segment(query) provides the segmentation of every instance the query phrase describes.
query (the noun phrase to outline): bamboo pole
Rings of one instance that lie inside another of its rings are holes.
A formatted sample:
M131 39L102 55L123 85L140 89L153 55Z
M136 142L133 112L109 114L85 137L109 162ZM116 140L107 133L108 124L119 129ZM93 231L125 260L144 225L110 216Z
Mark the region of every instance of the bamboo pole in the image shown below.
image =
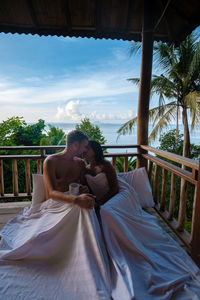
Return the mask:
M18 160L14 159L12 161L12 166L13 182L13 190L14 196L18 196L18 172L17 165L17 161Z
M26 185L26 189L27 195L31 195L31 187L30 172L30 161L31 160L27 159L25 161L25 169Z
M152 176L153 166L153 162L149 161L148 175L150 184L152 184Z
M150 88L152 68L153 43L153 13L152 9L153 9L151 1L147 0L143 0L143 9L142 32L142 44L141 67L140 79L139 96L138 106L137 121L137 145L148 145L148 130L149 110ZM147 167L147 162L145 158L140 154L137 161L137 168L143 167ZM148 153L144 149L138 148L139 154Z
M4 196L4 181L3 166L3 159L0 159L0 195L3 196Z
M160 205L160 209L161 211L165 211L165 202L166 188L168 176L168 171L164 169L163 168L162 184L161 199Z
M178 219L178 223L177 230L181 232L184 231L184 225L186 214L186 204L187 188L187 181L185 179L181 179L181 188L180 201L179 212Z
M168 220L173 220L174 212L175 201L176 189L176 176L173 172L171 175L171 184L170 197L169 212L168 216Z
M154 200L157 205L159 198L159 180L160 168L156 163L155 168L155 174L154 179L153 190Z
M116 157L112 157L112 164L115 169L116 167Z
M128 158L127 155L124 159L124 172L128 172Z
M39 159L37 161L37 174L42 174L42 161L43 160Z

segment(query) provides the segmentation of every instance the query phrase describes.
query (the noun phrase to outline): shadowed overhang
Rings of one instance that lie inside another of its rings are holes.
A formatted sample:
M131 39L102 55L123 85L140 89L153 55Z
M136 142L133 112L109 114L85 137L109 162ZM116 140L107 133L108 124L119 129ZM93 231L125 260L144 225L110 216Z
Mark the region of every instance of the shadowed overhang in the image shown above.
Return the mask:
M104 38L141 41L143 11L143 1L139 0L44 0L0 0L0 32L9 33L19 33L58 36ZM200 24L200 0L149 0L152 6L153 16L154 40L162 40L162 41L179 43L192 31Z

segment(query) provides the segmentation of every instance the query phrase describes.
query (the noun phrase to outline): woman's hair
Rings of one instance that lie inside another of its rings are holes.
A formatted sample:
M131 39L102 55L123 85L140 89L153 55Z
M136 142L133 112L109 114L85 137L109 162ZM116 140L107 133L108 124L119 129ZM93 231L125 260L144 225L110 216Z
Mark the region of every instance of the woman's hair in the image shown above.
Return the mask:
M100 144L100 143L97 142L92 140L89 140L89 145L92 149L94 151L95 159L96 163L99 163L104 160L104 157L102 148Z

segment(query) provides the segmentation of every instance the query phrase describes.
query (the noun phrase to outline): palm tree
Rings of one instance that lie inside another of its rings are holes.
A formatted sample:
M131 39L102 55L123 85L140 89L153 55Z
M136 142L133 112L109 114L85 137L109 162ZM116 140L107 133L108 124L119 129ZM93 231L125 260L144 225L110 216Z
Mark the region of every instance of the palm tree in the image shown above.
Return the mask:
M172 118L176 119L176 124L177 132L178 134L178 120L180 111L182 111L182 121L184 128L184 135L183 156L189 157L190 153L190 137L188 119L188 111L190 112L191 124L191 130L193 130L196 124L198 124L200 120L200 106L198 102L200 90L200 42L198 42L198 37L194 34L190 34L176 49L174 45L168 46L170 45L160 42L155 44L154 49L155 61L159 67L164 71L160 76L153 75L151 83L151 94L159 94L159 101L158 106L149 110L149 121L153 123L153 129L149 137L150 141L155 139L159 132L171 122ZM123 134L131 133L137 121L137 116L122 125L118 132L119 135ZM137 42L132 45L132 52L138 51L139 47ZM139 78L131 78L130 81L139 86ZM166 103L165 99L166 98L171 101Z

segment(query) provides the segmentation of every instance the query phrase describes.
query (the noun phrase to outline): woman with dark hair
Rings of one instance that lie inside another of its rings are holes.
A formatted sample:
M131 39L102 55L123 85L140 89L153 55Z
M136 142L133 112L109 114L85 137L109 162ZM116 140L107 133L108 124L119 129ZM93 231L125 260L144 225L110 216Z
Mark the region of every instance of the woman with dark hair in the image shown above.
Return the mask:
M96 197L96 206L103 205L105 203L119 191L117 176L115 170L110 162L104 159L103 151L101 146L97 141L90 140L89 142L88 149L84 156L88 162L86 178L89 186Z

